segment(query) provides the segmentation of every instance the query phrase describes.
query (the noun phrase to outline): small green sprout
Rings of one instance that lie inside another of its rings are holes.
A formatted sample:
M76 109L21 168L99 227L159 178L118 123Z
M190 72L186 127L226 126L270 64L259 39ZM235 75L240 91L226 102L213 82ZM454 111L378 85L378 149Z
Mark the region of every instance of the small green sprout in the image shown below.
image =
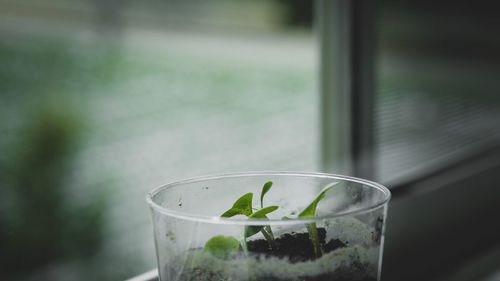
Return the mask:
M275 249L274 237L271 229L269 225L265 226L249 226L245 227L245 230L244 237L247 238L261 231L265 238L268 242L271 249ZM267 219L267 214L272 212L278 209L280 207L276 206L268 206L257 211L248 217L251 218L256 218Z
M238 215L243 215L250 218L268 219L267 214L273 212L279 208L278 206L273 206L263 207L263 202L265 194L269 191L273 183L268 180L263 187L260 196L260 206L262 207L254 212L253 203L253 193L247 193L237 199L231 208L223 213L220 217L229 218ZM243 236L241 241L241 245L244 252L247 253L247 246L246 239L260 232L261 232L270 245L271 249L275 249L274 236L269 224L265 226L245 226ZM234 241L239 241L234 238L223 236L215 236L207 242L204 249L218 257L224 256L225 255L220 253L226 253L227 245L234 245ZM229 238L233 239L230 241L224 241ZM220 245L221 249L217 250Z
M213 237L207 241L203 249L208 252L214 256L223 259L227 259L234 255L238 252L240 245L239 241L233 237L229 236L218 235Z
M261 231L265 238L268 242L271 249L275 249L274 236L274 235L270 226L269 225L264 227ZM265 194L270 190L273 184L273 181L269 181L264 184L262 189L260 198L261 208L263 208L264 204L263 202ZM268 218L265 215L264 218Z
M261 232L268 242L271 249L276 249L274 239L274 235L269 225L245 226L241 242L234 237L219 235L212 238L206 242L204 249L216 257L227 259L239 251L240 245L244 253L248 254L247 244L246 239L260 232ZM264 207L264 198L271 188L273 184L270 180L263 185L260 196L260 209L253 208L253 193L247 193L237 199L231 208L223 213L221 217L229 218L238 215L246 216L250 219L254 218L259 219L268 219L267 215L277 210L279 207L275 205ZM327 192L338 182L334 182L324 187L314 200L301 212L299 213L298 217L303 218L308 218L316 216L316 212L319 202L325 198ZM320 244L317 227L316 223L308 223L306 227L313 245L314 252L316 257L321 257L322 253L322 249ZM283 217L284 220L289 220L289 217Z
M269 181L265 183L262 189L260 198L261 208L265 207L263 205L263 200L265 195L271 188L273 184L272 181Z
M237 200L230 209L225 212L220 216L223 217L229 218L237 215L241 215L250 216L252 213L252 205L253 193L248 193L237 199Z
M307 218L308 217L313 217L316 215L316 211L318 203L325 198L326 192L332 188L332 187L337 184L336 182L330 184L323 188L321 192L318 195L298 216L299 217ZM320 245L318 233L316 223L305 224L309 234L310 238L313 244L314 251L316 257L321 257L322 253L322 250Z

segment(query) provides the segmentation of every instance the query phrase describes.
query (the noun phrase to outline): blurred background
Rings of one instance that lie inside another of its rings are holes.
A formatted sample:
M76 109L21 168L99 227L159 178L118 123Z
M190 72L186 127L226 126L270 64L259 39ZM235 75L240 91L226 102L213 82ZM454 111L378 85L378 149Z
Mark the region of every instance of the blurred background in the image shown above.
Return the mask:
M367 115L363 122L340 123L352 143L370 138L363 155L348 153L349 160L327 151L338 144L345 135L333 134L342 118L335 109L324 105L329 96L339 94L324 88L325 81L330 81L324 67L341 63L324 57L325 28L318 18L336 14L320 10L329 6L319 1L283 0L143 0L0 0L0 280L123 280L156 267L149 212L144 199L149 190L167 182L200 175L252 170L285 170L318 171L359 175L355 170L344 170L328 163L356 163L368 159L370 171L365 176L388 185L394 192L393 220L388 229L387 280L400 280L405 270L422 261L415 278L430 281L429 272L438 276L490 277L499 268L497 233L492 225L500 203L499 187L500 107L500 21L494 1L464 2L443 0L431 2L382 0L374 2L366 29L372 31L369 57L357 61L360 68L370 70L369 97L343 92L351 101L346 108L351 120ZM423 251L422 236L449 264L439 270ZM494 256L494 260L481 262L478 273L461 274L465 259ZM460 232L441 249L430 242L437 233L442 240L450 231ZM424 208L428 217L448 209L451 218L438 216L433 222L422 220ZM463 220L482 217L462 232ZM403 252L413 253L406 263L400 261ZM347 10L357 16L355 5ZM420 229L417 235L408 224ZM331 40L344 40L331 34ZM457 182L468 183L462 189ZM347 145L344 151L356 150Z

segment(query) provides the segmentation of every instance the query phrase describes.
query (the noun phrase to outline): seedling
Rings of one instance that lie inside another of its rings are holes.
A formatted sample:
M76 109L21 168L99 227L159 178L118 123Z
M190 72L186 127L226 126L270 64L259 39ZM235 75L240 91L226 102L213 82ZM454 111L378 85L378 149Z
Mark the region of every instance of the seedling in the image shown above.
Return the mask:
M265 183L262 189L260 199L261 208L263 208L263 200L265 195L271 188L273 184L272 181L269 181Z
M245 239L256 234L260 231L268 242L271 249L275 249L274 241L274 237L270 227L271 226L268 225L264 226L246 226L244 232L244 239ZM267 214L272 212L278 209L278 206L271 206L260 209L248 217L251 218L267 219Z
M272 249L275 249L274 240L274 235L270 226L265 226L263 230L262 229L262 233ZM265 194L270 190L273 184L272 181L267 181L263 186L261 193L260 200L261 208L263 208L264 204L263 202ZM266 218L268 217L263 216Z
M279 208L278 206L272 206L264 207L263 201L265 194L269 191L272 186L272 181L267 181L263 187L260 196L260 209L256 209L254 213L253 202L253 193L247 193L237 199L231 208L223 213L221 217L229 218L238 215L243 215L249 218L268 219L267 214L271 213ZM225 257L234 249L225 245L234 245L235 238L223 236L216 236L206 242L205 249L209 252L219 257ZM246 226L244 229L243 236L241 240L241 246L246 255L247 251L248 253L246 240L250 237L260 232L261 232L268 242L271 249L275 249L274 238L271 228L268 226Z
M221 217L229 218L238 215L242 215L249 216L253 213L252 206L253 193L250 192L238 198L231 208L222 214Z
M240 243L245 254L248 254L247 243L247 238L261 232L268 242L271 249L276 249L273 232L268 224L264 226L245 226L241 241L239 241L233 237L220 235L212 238L206 243L204 249L208 252L219 258L226 259L238 251ZM267 215L277 210L279 207L275 205L264 207L264 198L271 188L273 183L269 181L263 185L260 196L260 209L253 208L253 193L247 193L237 199L231 208L223 213L220 217L228 218L240 215L246 216L250 219L254 218L261 219L268 219ZM338 183L334 182L324 187L318 195L303 211L299 213L298 217L305 218L316 216L317 207L319 202L325 198L326 192ZM313 245L314 252L316 257L321 257L322 251L319 239L317 227L316 223L310 223L305 225L309 233L309 236ZM282 219L290 219L287 216Z
M214 256L223 259L227 259L237 253L239 249L239 241L233 237L229 236L218 235L210 239L204 246L204 250L210 253Z
M298 216L299 217L307 218L308 217L313 217L316 215L316 211L318 203L325 198L326 192L338 183L331 183L322 189L322 190L319 194ZM321 257L322 251L319 240L317 228L316 223L305 224L309 234L310 238L312 242L314 250L316 257Z

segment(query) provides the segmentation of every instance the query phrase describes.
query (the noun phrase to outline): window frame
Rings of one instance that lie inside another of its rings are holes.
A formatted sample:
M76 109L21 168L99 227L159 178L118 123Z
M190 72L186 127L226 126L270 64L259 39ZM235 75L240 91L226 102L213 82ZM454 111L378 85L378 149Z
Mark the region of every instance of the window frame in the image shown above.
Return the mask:
M324 170L371 179L375 177L374 152L374 101L375 81L374 77L375 55L375 23L374 19L375 1L325 0L316 0L316 28L318 32L319 46L321 113L321 152L322 166Z
M494 215L500 213L500 203L494 200L500 196L500 163L500 145L477 151L457 161L390 186L393 196L387 225L383 280L440 280L460 266L482 258L490 249L492 245L500 245L495 237L500 237L500 229L491 226ZM375 58L376 2L369 0L316 0L316 20L320 49L320 82L322 135L321 140L323 169L328 172L343 173L370 179L375 175L374 130L374 99L375 83L374 78ZM476 280L494 267L478 266L460 280ZM471 241L470 246L456 247L459 241ZM468 224L463 231L465 220Z

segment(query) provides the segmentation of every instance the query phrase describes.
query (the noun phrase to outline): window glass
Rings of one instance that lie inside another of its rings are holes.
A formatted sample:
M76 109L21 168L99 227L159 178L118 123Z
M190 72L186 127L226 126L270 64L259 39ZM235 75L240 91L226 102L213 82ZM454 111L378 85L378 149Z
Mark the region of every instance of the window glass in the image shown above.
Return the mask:
M144 199L147 191L166 182L205 174L251 170L318 170L318 123L316 47L310 26L311 10L285 1L212 1L38 0L1 0L0 5L0 170L0 244L0 262L7 278L25 280L33 275L50 280L122 280L155 267L155 257L148 209Z
M498 144L500 139L500 85L498 81L500 58L498 51L500 44L498 33L500 22L496 14L496 5L490 1L480 1L470 5L461 5L454 1L427 1L380 1L377 17L378 30L377 85L377 96L375 128L378 178L382 181L395 184L416 178L455 162L470 154Z

